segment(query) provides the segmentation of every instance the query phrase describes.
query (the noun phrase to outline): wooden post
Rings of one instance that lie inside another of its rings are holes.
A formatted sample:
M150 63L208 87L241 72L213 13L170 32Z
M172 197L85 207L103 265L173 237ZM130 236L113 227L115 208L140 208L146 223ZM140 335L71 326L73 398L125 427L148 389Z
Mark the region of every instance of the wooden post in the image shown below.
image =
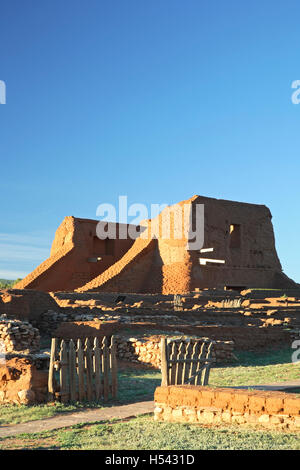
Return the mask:
M49 397L50 399L54 399L54 395L56 391L56 383L55 376L54 363L56 360L56 354L57 350L58 340L57 338L52 338L51 345L50 362L49 366L48 385L48 391Z
M83 351L81 339L78 339L77 346L78 375L78 381L79 397L79 401L84 401L86 397L85 391L84 378L84 353Z
M166 337L162 337L164 338L161 338L161 346L160 344L161 350L161 367L162 379L161 386L167 386L169 385L168 368L167 348L167 341Z
M198 344L195 340L193 347L191 358L190 371L189 376L189 380L195 373L195 372L197 365L197 361L196 363L197 357L197 346ZM194 379L192 380L191 380L190 384L195 384L195 379Z
M93 368L91 351L89 339L87 338L86 337L85 346L85 361L86 377L87 393L87 397L88 401L92 401L93 399L93 391L92 370Z
M102 395L101 374L101 355L100 351L99 338L96 337L94 341L94 365L95 385L95 397L96 401L100 400L100 399Z
M62 403L68 402L69 398L68 385L68 355L67 346L64 340L61 341L60 358L60 389L61 399Z
M169 381L169 385L175 385L176 375L176 363L177 355L178 351L177 344L174 340L173 342L169 343L167 348L168 358Z
M182 380L183 364L184 355L185 343L182 341L181 340L179 347L177 357L178 362L177 362L176 366L175 385L179 385L182 384Z
M103 370L104 390L104 401L108 401L109 391L109 354L107 342L107 337L105 336L103 340Z
M210 342L209 347L208 345L208 350L206 358L207 359L209 360L206 364L204 375L203 384L204 386L209 384L208 383L208 382L210 370L211 364L212 350L213 342Z
M117 368L116 349L116 341L114 336L112 336L111 339L110 356L111 354L111 367L112 387L112 398L116 398L117 396L117 379L118 381L117 374Z
M71 339L69 343L69 385L70 399L72 402L76 401L77 397L76 375L76 356L74 344L73 340Z

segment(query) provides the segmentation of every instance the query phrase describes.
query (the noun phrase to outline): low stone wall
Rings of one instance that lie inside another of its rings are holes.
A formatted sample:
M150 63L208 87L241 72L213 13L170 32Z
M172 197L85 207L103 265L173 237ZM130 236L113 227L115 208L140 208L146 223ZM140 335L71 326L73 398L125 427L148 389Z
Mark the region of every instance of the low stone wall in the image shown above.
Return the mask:
M117 355L120 359L124 359L129 361L146 363L151 365L156 368L160 368L161 362L160 346L161 336L153 337L151 339L135 338L129 338L129 339L116 335L117 349ZM235 358L233 354L234 343L231 341L216 341L213 348L212 356L215 360L215 362L232 362ZM180 337L177 341L183 341ZM190 340L186 339L184 340L187 342ZM200 340L202 338L196 338ZM207 337L202 339L208 339Z
M29 359L19 358L12 358L3 363L0 364L0 403L27 404L40 403L47 400L47 393L48 371L37 370L36 366Z
M64 322L81 322L104 321L104 322L111 321L116 321L125 325L138 322L140 323L151 322L167 326L171 323L176 325L177 323L189 325L189 322L183 320L174 315L165 315L167 314L154 315L146 314L128 315L123 312L119 313L116 309L111 311L108 313L99 309L91 310L87 313L80 313L79 308L75 309L64 308L64 311L59 311L49 310L43 313L38 321L35 321L34 325L38 327L42 332L53 332Z
M3 315L0 318L0 345L2 353L8 353L14 351L20 351L27 350L33 352L39 350L40 346L40 337L39 330L35 328L28 322L15 319L10 319Z
M158 387L155 392L155 404L154 419L159 421L196 423L201 424L218 425L225 423L246 426L259 426L270 429L289 429L295 431L300 431L300 399L298 394L290 394L279 392L269 392L223 388L215 388L184 385L179 386Z

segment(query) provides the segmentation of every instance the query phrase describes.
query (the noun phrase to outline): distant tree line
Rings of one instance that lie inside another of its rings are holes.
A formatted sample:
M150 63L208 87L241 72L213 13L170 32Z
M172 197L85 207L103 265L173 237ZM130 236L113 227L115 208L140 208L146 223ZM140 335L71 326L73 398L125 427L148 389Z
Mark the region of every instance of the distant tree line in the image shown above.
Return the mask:
M0 289L6 289L11 288L18 282L22 280L23 279L19 278L15 280L12 280L0 279Z

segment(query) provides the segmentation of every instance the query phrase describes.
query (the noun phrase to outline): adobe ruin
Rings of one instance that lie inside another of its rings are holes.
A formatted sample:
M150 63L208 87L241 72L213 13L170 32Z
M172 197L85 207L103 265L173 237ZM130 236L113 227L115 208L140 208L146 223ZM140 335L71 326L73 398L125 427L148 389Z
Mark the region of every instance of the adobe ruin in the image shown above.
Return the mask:
M207 288L234 288L238 289L253 288L293 288L299 286L284 274L276 251L271 211L265 206L217 199L200 196L194 196L187 200L166 208L154 219L141 222L140 235L134 240L130 238L123 239L118 235L123 224L117 224L117 238L102 240L97 237L96 230L98 221L71 217L66 217L56 232L49 257L14 287L18 289L32 289L42 291L112 292L181 294ZM172 230L169 238L162 237L162 221L167 212L170 216L170 224L174 228L174 214L178 208L188 204L192 215L198 204L204 204L204 244L202 250L190 250L188 245L189 241L185 233L180 237L176 236L176 230ZM158 228L155 238L151 237L150 230L155 224Z

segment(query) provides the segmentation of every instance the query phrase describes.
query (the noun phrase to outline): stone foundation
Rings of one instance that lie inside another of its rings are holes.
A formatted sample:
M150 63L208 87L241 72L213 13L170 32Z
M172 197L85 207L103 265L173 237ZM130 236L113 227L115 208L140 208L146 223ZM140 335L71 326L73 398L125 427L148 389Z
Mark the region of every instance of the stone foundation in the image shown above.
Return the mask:
M298 394L244 390L225 388L215 388L196 386L183 385L179 386L158 387L155 392L155 401L154 420L161 421L206 424L210 425L231 424L242 426L256 426L268 429L288 429L294 431L300 431L300 398Z

